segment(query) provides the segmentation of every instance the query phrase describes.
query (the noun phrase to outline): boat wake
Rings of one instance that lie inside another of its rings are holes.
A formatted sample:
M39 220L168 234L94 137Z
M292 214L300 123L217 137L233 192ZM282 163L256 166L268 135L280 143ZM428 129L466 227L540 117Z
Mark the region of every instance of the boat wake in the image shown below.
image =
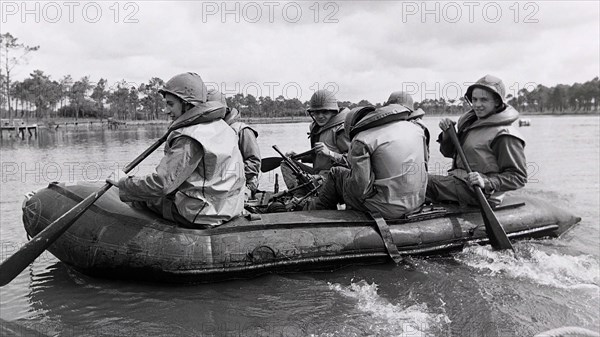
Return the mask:
M427 304L423 303L411 305L395 304L391 303L377 293L378 285L375 283L370 284L363 280L356 282L352 282L349 286L345 286L338 284L329 284L330 289L337 292L346 297L356 300L356 309L362 314L368 315L367 320L352 318L353 324L356 325L358 320L365 322L359 329L361 332L357 334L363 336L366 331L368 335L383 336L434 336L436 331L440 331L442 323L443 325L451 322L445 313L434 314L428 309ZM344 331L339 333L347 336L350 331Z
M533 242L522 242L515 246L517 259L515 259L511 251L493 251L490 246L470 246L465 248L463 252L455 255L455 259L475 269L490 272L494 275L503 274L514 278L530 280L538 284L567 289L591 289L597 292L600 288L600 262L592 255L580 255L576 256L566 255L556 251L545 251L544 247L537 245Z

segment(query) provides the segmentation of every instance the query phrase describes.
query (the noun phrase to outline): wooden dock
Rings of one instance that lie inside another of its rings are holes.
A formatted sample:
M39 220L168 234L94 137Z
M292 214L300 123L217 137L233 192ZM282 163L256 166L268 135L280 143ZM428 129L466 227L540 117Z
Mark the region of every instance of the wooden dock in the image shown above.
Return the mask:
M4 119L0 121L0 138L3 138L5 131L10 139L14 134L15 137L19 137L24 140L25 136L25 132L27 132L30 138L34 136L37 137L38 128L38 124L33 124L27 125L24 121L16 119L15 118L12 122Z

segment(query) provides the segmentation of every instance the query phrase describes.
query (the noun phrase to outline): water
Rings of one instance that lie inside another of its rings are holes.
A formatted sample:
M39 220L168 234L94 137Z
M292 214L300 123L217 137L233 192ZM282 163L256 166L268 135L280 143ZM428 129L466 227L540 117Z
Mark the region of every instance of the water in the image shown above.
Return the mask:
M387 265L354 267L327 273L269 275L250 280L191 286L146 284L91 278L69 270L48 253L44 254L8 285L0 289L0 324L15 327L25 335L38 334L56 336L364 336L530 336L556 327L575 326L596 331L600 329L600 293L599 168L600 134L599 117L531 117L531 127L519 128L528 141L526 148L531 183L521 192L548 200L582 217L582 223L558 240L531 240L514 243L520 260L515 260L506 253L492 251L487 247L473 246L454 256L414 260L415 270ZM24 193L44 187L51 181L100 181L132 160L165 131L160 126L146 129L42 131L37 139L3 139L1 147L0 239L2 260L11 255L26 239L21 220L21 205ZM270 145L277 145L283 150L301 152L308 149L307 124L256 125L263 157L277 155ZM441 172L450 163L439 154L434 138L432 142L432 170ZM140 165L136 174L151 173L161 157L160 149ZM261 176L261 189L272 189L275 171ZM433 135L437 136L437 117L425 120Z

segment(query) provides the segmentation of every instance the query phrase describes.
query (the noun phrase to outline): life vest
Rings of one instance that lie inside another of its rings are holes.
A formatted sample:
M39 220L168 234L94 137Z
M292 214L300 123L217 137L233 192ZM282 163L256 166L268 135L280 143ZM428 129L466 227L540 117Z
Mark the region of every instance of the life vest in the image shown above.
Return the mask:
M338 141L338 136L341 134L345 139L344 130L344 123L346 116L350 111L346 109L335 115L324 125L320 128L314 121L311 125L309 134L311 143L311 148L315 146L315 143L322 142L331 151L342 154L346 151L341 150ZM328 170L335 164L329 157L323 155L317 154L314 159L313 163L313 167L316 172ZM349 145L349 140L347 140L347 141Z
M243 160L239 150L235 133L222 119L212 121L198 124L172 131L169 136L165 148L165 153L169 148L169 144L178 137L186 136L192 138L202 145L204 152L203 160L194 172L178 189L175 194L174 202L180 214L192 223L213 225L217 225L242 213L244 202L243 188L245 184Z
M507 105L506 109L499 113L494 114L484 119L478 119L470 125L465 125L464 121L469 118L468 113L462 116L458 122L459 136L463 150L472 170L476 172L480 172L484 174L499 173L499 167L494 153L492 149L492 145L497 138L501 136L511 136L516 138L525 144L523 137L516 127L511 124L518 119L519 113L513 108ZM458 155L454 157L454 168L467 169Z
M470 111L459 118L458 125L458 133L464 153L469 162L469 165L472 171L482 173L486 175L500 173L500 168L492 146L496 139L501 136L510 136L518 139L525 144L525 141L518 129L511 124L518 119L519 114L515 109L506 104L506 108L501 112L492 115L483 119L478 119L469 125L467 121L473 119L474 112ZM454 156L452 175L461 179L468 183L466 177L467 173L466 168L459 155ZM489 198L501 201L505 193L497 191Z
M254 133L255 137L258 137L258 132L253 128L243 122L235 121L229 125L234 131L239 138L239 134L245 129L248 129L252 131ZM240 144L240 149L241 147L241 142Z
M411 122L418 126L422 128L423 131L425 136L425 142L424 140L426 155L425 153L426 163L426 168L428 168L428 164L430 157L430 151L429 147L430 143L430 134L428 129L424 123L422 122L420 118L416 118L418 119L409 119Z
M424 202L427 183L425 134L421 127L408 120L409 110L404 106L393 104L374 110L368 111L364 117L353 124L349 133L352 139L352 143L360 142L367 146L370 156L371 166L374 176L374 194L366 199L364 204L369 210L379 212L386 218L397 218L417 208Z
M235 132L238 138L241 131L246 128L251 130L255 135L255 137L258 137L258 132L253 128L244 123L239 121L238 119L240 116L239 110L232 108L233 109L228 109L223 119ZM242 148L241 140L240 142L240 148Z
M427 127L426 127L422 121L422 119L425 115L425 111L420 108L419 109L412 111L409 116L408 120L409 120L417 124L421 127L423 128L427 138L427 147L429 147L430 135L430 134Z

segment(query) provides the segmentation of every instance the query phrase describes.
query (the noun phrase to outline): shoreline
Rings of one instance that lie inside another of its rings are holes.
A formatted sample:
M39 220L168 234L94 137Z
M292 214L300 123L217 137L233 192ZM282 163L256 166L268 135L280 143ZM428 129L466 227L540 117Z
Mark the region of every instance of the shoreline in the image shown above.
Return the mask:
M162 125L166 126L170 124L171 120L113 120L90 118L69 119L65 118L42 120L31 119L27 120L23 119L14 119L10 125L26 125L31 126L35 125L40 128L50 128L54 129L78 127L79 128L90 127L99 128L112 128L117 129L122 127L156 125ZM310 117L247 117L245 118L239 118L239 121L249 124L266 124L289 123L308 123L312 121Z
M38 120L32 119L28 120L22 119L13 119L15 125L27 125L29 126L36 125L40 128L53 128L57 129L61 127L104 127L117 129L121 127L136 126L159 125L167 125L172 122L169 120L115 120L91 118L80 118L76 120L67 118L60 118L56 119L44 119ZM307 116L291 116L289 117L240 117L239 121L249 124L268 124L291 123L309 123L313 120ZM571 112L558 113L540 112L530 112L520 113L522 117L541 116L600 116L600 111L594 111L585 113ZM460 114L426 114L425 118L429 117L456 116L460 116Z

